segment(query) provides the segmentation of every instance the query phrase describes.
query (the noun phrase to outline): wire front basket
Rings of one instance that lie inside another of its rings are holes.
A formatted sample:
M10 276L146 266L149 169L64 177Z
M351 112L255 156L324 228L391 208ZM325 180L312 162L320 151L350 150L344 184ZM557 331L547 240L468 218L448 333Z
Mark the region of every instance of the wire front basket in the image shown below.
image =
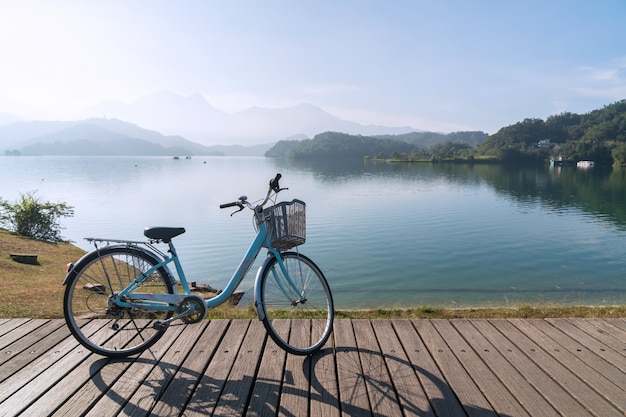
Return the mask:
M282 202L270 207L264 209L262 215L273 247L279 251L283 251L305 243L306 235L306 227L305 202L295 199L290 202Z

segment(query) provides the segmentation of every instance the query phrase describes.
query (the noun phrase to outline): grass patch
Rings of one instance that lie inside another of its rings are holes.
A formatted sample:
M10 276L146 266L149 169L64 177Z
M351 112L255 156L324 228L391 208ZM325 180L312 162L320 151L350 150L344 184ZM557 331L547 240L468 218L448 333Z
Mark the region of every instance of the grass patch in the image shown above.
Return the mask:
M465 319L488 318L566 318L570 317L587 318L621 318L626 317L626 306L535 306L524 305L517 307L451 309L423 306L413 308L397 309L353 310L338 310L335 318L364 319L375 319L379 318L394 319Z
M0 286L3 298L0 304L0 318L63 318L63 297L64 289L62 282L65 276L65 264L78 260L86 251L69 244L63 243L48 243L22 237L0 228ZM417 319L421 318L436 319L471 318L562 318L567 317L596 318L609 318L626 317L626 306L550 306L523 305L515 307L452 309L423 306L403 309L397 308L358 310L336 310L336 318L363 319ZM227 303L208 311L208 319L256 319L256 310L252 305L242 308ZM12 260L9 254L38 254L38 264L34 265L18 263Z
M81 249L67 243L49 243L19 236L4 229L0 229L0 287L2 291L2 301L0 305L0 317L7 318L21 317L36 318L58 318L63 317L63 295L64 289L62 282L65 276L65 265L70 262L76 262L85 252ZM10 254L36 254L38 263L33 265L15 262L10 258Z
M523 305L516 307L485 308L450 309L425 306L420 306L413 308L402 308L351 310L336 310L334 318L341 319L467 319L490 318L535 318L539 319L548 318L626 318L626 306L537 306ZM209 310L207 318L256 319L256 311L252 305L242 308L224 304L213 310Z

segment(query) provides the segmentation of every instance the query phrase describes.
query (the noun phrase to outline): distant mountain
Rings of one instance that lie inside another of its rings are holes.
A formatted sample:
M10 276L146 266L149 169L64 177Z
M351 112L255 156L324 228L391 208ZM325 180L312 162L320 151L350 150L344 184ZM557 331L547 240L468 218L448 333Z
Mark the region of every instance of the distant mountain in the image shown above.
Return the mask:
M92 118L80 121L19 122L0 127L0 150L12 151L17 150L22 154L39 155L165 155L173 156L181 155L262 155L272 144L260 145L254 147L232 146L208 147L188 140L180 136L165 136L155 131L148 130L127 122L115 119Z
M185 97L164 90L141 98L130 104L108 101L89 109L89 117L111 117L132 122L144 127L167 134L180 135L203 144L246 144L274 142L296 135L311 137L323 132L330 131L367 135L401 134L418 131L410 127L390 127L370 125L363 125L336 117L311 104L301 104L293 107L274 109L255 107L236 113L228 114L217 109L210 105L203 96L197 94Z
M141 98L130 104L126 104L116 101L106 101L88 110L88 117L113 118L123 120L169 135L180 135L203 144L224 142L206 140L209 132L214 131L219 133L228 115L212 107L200 94L185 97L166 91L161 91Z

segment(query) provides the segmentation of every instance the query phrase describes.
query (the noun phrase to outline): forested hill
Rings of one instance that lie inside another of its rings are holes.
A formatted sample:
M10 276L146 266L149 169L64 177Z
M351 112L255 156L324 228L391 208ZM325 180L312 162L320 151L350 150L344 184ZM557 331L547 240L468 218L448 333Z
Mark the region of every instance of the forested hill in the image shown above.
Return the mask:
M424 147L430 147L438 144L442 144L447 142L468 144L466 145L475 146L483 142L488 136L487 134L481 131L462 131L447 134L432 132L413 132L397 135L378 135L373 137L381 139L389 139L399 141L403 141L421 148Z
M388 158L395 154L410 154L424 148L440 145L446 143L453 143L462 144L464 148L475 146L484 140L488 135L483 132L458 132L447 134L428 132L416 132L400 135L366 136L348 134L336 132L327 132L316 135L313 139L299 140L281 140L265 153L266 157L305 159L335 158L346 159L350 158L379 157Z
M516 160L532 158L545 158L551 156L563 155L572 160L593 160L598 163L626 162L626 100L622 100L582 115L566 112L556 115L550 116L545 120L534 118L528 118L515 124L502 128L496 133L488 137L477 149L479 154L493 155L502 160ZM537 146L540 141L544 141L543 146Z

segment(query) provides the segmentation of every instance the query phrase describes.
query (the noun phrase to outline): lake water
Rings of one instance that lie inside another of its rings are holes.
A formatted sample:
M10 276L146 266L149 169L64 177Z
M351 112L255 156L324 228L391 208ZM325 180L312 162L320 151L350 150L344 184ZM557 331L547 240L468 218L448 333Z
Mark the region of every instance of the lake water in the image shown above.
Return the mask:
M217 207L244 194L252 199L263 196L269 179L279 172L284 176L280 184L290 189L281 193L282 200L301 199L307 202L307 243L299 249L318 263L330 282L338 308L402 307L421 305L456 307L531 304L625 304L626 298L626 172L599 167L584 171L571 166L563 169L505 167L496 165L414 164L394 164L358 161L313 163L281 161L263 158L198 157L177 160L157 157L0 157L0 198L13 201L22 193L35 190L44 201L64 201L75 207L75 217L62 219L63 235L85 250L90 248L84 237L97 237L142 240L144 226L184 226L188 232L175 239L188 279L223 288L254 235L251 215L248 211L229 217L230 211ZM245 290L253 287L254 275L252 271L242 285ZM59 283L65 274L59 270Z

